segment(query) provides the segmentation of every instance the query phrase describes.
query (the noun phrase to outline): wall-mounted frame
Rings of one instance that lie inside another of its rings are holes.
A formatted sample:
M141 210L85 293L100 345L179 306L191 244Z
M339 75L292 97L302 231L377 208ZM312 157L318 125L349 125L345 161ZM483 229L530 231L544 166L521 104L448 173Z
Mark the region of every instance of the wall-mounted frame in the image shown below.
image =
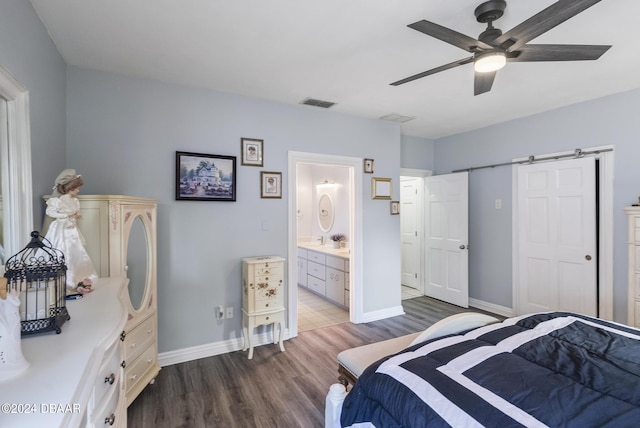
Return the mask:
M391 201L390 204L390 214L393 215L399 215L400 211L400 205L399 201Z
M282 198L282 172L275 172L261 171L261 198Z
M229 156L184 152L176 151L176 183L175 196L176 200L221 201L236 201L236 156Z
M392 200L392 178L388 178L372 177L372 199L379 199Z
M374 171L374 159L371 159L365 158L363 162L364 172L365 173L373 173Z
M262 139L245 138L241 138L241 164L247 166L256 166L263 167L263 147L264 143Z

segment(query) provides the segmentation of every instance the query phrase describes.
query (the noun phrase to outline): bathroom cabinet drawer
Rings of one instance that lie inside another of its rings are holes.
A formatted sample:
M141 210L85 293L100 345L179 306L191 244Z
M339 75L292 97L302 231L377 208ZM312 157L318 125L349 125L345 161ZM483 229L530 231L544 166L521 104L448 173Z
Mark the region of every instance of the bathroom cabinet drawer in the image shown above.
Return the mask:
M318 253L314 251L308 251L307 255L307 259L316 263L324 265L325 263L325 255L321 253Z
M314 291L314 292L324 296L326 293L326 286L325 281L310 275L308 275L307 286L310 290Z
M330 256L326 256L326 266L329 267L340 270L344 271L345 269L345 260L342 258Z
M325 265L321 264L315 262L309 261L307 263L307 270L308 274L320 279L323 280L325 279Z

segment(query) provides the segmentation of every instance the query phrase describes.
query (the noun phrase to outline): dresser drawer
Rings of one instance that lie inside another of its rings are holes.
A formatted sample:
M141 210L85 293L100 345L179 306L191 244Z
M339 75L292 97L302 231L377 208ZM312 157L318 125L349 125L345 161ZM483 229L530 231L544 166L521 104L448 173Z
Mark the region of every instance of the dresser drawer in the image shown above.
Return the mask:
M104 359L97 376L92 393L93 393L93 402L98 404L102 402L109 391L113 389L117 391L121 380L120 356L118 351L119 339L106 351Z
M309 261L307 263L307 273L319 279L324 280L325 278L325 265L321 264L315 262Z
M310 275L308 275L307 283L307 287L311 290L319 294L324 296L326 293L326 286L325 281Z
M125 371L125 377L127 388L127 395L132 388L136 386L136 382L144 377L145 373L156 365L156 360L157 356L155 346L150 346L143 351L139 358L127 364Z
M315 251L308 251L307 258L310 262L311 261L324 265L325 263L325 255L321 253L313 252Z
M155 317L151 316L144 321L129 332L127 332L124 343L124 357L127 364L134 360L139 354L147 348L149 344L155 342L156 335L155 328Z
M255 312L259 312L265 310L279 308L284 306L282 292L278 297L269 299L261 300L256 300L254 310Z
M117 419L118 413L118 401L120 397L119 391L119 387L115 387L110 392L101 402L95 402L95 407L92 412L90 410L89 421L89 427L107 427L111 426L118 427L123 427L124 420L120 421Z

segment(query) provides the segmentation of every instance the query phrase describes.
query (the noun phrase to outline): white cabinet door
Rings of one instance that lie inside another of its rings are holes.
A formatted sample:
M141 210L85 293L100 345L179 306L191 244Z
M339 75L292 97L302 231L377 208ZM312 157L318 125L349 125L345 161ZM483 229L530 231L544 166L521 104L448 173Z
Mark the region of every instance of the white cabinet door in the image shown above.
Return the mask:
M326 266L326 297L335 302L341 305L344 305L344 278L345 274L343 271L334 269Z

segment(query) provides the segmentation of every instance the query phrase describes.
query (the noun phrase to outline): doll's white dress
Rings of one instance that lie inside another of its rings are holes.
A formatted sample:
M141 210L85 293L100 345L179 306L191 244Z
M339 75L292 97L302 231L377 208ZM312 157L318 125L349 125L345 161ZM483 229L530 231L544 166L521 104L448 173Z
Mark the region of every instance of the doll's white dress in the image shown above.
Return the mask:
M85 242L81 233L76 224L76 218L74 215L80 211L79 199L67 194L59 197L52 197L47 202L46 214L55 219L50 225L45 238L50 241L52 247L62 251L64 255L67 267L66 280L67 287L74 288L85 278L90 278L93 282L97 278L97 274L90 258L85 248Z

